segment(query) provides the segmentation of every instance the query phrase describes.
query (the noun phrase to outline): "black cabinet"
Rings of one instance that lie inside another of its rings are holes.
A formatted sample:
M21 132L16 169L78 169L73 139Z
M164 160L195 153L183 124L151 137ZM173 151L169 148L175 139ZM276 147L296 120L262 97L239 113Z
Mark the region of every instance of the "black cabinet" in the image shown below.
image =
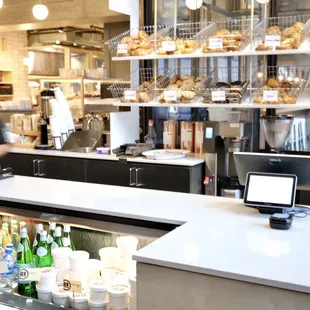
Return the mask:
M120 186L126 186L149 189L173 191L178 192L202 194L203 170L203 164L192 167L175 166L154 164L146 164L125 163L109 161L86 160L86 182Z
M117 161L112 161L90 160L86 160L86 182L110 185L121 186L129 186L133 183L130 182L131 176L130 177L131 172L130 167L127 163L121 163Z
M85 159L79 159L67 158L48 156L40 156L24 154L10 153L0 160L1 168L12 167L16 175L30 176L37 177L49 178L65 180L78 181L85 182Z

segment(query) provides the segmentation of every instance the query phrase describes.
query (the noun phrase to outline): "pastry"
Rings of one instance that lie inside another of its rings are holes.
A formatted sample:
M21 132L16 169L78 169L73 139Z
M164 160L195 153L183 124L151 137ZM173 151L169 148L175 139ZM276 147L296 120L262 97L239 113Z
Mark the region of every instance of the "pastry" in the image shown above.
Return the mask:
M292 84L291 83L287 81L283 81L283 83L282 81L280 87L283 88L292 88Z
M178 87L181 87L183 83L183 81L182 80L178 80L176 83Z
M195 84L194 80L192 79L186 79L188 80L184 80L180 89L183 90L190 90L194 88Z
M300 33L296 33L290 38L290 42L292 46L294 49L298 49L299 46L301 42L302 36L302 34Z
M276 46L276 50L286 50L293 49L293 48L292 44L288 43L284 43L282 41L280 46Z
M282 33L282 40L284 40L293 36L296 32L297 31L293 28L295 27L287 27L289 28L285 28Z
M139 44L137 43L129 43L127 48L128 52L130 52L138 49L139 48Z
M269 46L263 44L261 44L256 47L256 51L265 51L272 50L272 48L273 47Z
M178 75L177 75L173 76L174 77L170 80L170 84L176 84L177 82L180 78L180 76Z
M148 49L152 48L152 43L149 41L145 39L141 40L140 40L139 44L139 48L144 49Z
M229 31L226 29L222 29L218 31L216 31L215 36L218 37L222 37L230 35L230 31Z
M268 35L281 35L281 32L279 27L277 26L271 26L273 27L269 27L266 32Z
M150 98L148 94L145 92L140 92L139 97L139 102L142 103L146 103L150 102Z
M194 82L195 78L195 77L191 75L185 75L181 77L182 82L183 81L188 80L193 80Z
M305 25L305 24L301 22L298 22L294 24L293 27L297 32L301 32L303 29Z
M232 39L237 40L235 41L240 41L242 40L242 36L240 32L238 31L232 31L231 34Z
M193 81L196 83L201 81L205 79L203 78L205 77L200 76L196 77L197 78Z
M220 82L216 83L216 88L229 88L229 84L223 82Z
M279 80L276 78L269 78L266 83L267 85L268 86L272 88L281 88L281 84Z
M148 38L148 35L145 31L141 30L138 32L138 35L139 39L142 39L140 40Z
M232 46L236 45L237 41L233 39L229 38L224 38L223 41L223 46Z
M142 85L144 89L148 89L151 85L151 83L149 82L144 82L143 85Z

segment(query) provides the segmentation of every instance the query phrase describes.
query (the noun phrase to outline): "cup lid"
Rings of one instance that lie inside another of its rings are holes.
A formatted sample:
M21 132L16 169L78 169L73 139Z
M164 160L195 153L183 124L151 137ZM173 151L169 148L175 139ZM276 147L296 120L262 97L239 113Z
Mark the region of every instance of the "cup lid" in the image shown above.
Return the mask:
M108 293L112 295L115 295L115 297L122 297L127 295L128 293L129 295L129 287L126 285L114 285L108 288Z

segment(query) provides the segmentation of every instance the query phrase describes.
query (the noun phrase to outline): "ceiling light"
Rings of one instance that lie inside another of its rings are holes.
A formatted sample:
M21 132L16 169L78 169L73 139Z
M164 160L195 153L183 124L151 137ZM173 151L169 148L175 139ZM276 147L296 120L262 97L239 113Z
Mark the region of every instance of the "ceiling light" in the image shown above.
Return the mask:
M58 32L61 33L63 33L63 29L61 28L59 28Z
M256 0L257 2L261 4L265 4L269 3L269 0Z
M49 12L47 6L42 4L37 4L33 6L32 12L34 17L39 20L45 20L48 16Z
M72 44L75 46L77 46L77 44L75 43Z
M196 10L200 8L202 6L203 0L186 0L185 2L187 7L192 10Z
M3 0L0 0L0 8L4 7L3 6Z
M55 44L56 43L58 45L62 42L58 41L60 40L56 40Z

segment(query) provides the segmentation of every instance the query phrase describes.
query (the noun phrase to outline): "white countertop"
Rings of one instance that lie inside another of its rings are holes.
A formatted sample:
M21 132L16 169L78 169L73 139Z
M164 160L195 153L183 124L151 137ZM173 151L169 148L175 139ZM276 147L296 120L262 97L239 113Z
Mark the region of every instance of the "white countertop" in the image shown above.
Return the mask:
M41 150L31 149L15 148L11 148L10 153L27 154L35 155L40 156L52 156L65 157L86 159L107 160L115 161L119 161L119 158L114 155L101 155L94 153L87 153L67 152L52 150ZM144 157L140 157L132 158L128 157L126 158L128 162L146 163L166 165L182 166L186 166L191 167L204 163L204 159L202 155L189 154L191 155L183 159L171 160L151 160Z
M139 251L134 257L136 261L172 268L259 284L303 292L310 293L310 271L306 263L310 260L310 218L300 219L294 219L292 228L288 231L271 230L268 225L268 216L259 214L253 209L244 207L241 200L147 190L73 182L16 176L0 182L0 200L20 202L77 211L182 225Z

